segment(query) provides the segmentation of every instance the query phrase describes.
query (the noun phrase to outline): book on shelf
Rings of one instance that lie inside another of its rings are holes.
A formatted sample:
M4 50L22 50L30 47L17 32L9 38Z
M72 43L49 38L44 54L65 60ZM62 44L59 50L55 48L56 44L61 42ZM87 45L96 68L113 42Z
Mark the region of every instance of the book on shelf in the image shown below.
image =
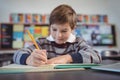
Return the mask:
M24 19L25 17L25 23L32 23L32 14L25 14L24 17L25 15Z
M18 15L18 23L24 23L24 14L20 13Z
M32 23L40 23L40 15L38 14L32 14Z
M23 46L23 42L24 44L23 40L24 32L23 33L24 29L24 25L17 24L13 26L13 39L12 43L13 41L12 48L17 48L15 49L19 48L22 48ZM18 46L18 44L19 44L19 45Z
M1 24L1 48L5 49L10 48L12 48L12 41L13 33L13 29L11 24Z
M11 15L10 13L10 18L9 19L11 23L18 23L18 14L16 13L12 13Z

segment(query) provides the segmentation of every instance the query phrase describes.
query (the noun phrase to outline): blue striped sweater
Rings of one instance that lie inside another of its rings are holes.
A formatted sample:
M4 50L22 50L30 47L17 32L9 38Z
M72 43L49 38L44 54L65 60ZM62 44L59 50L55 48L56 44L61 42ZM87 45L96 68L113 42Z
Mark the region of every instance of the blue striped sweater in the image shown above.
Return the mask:
M101 62L101 58L100 54L96 51L90 46L87 44L85 40L79 37L76 37L74 42L67 42L63 44L57 44L53 41L51 41L46 38L38 38L36 41L39 47L43 49L46 49L47 51L47 55L48 59L58 56L68 54L70 54L73 60L73 63L99 63ZM32 52L35 48L35 45L33 45L31 46L17 50L14 54L13 59L14 63L21 64L26 64L26 60L27 58Z

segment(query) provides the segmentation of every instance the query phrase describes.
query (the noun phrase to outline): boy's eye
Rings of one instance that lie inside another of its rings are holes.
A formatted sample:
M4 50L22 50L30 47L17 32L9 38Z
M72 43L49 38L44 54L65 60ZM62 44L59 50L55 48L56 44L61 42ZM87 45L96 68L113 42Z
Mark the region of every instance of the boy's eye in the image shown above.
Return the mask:
M68 32L66 30L64 31L64 30L60 32Z
M62 30L60 31L61 33L65 33L69 30ZM54 28L51 30L56 31L58 30Z

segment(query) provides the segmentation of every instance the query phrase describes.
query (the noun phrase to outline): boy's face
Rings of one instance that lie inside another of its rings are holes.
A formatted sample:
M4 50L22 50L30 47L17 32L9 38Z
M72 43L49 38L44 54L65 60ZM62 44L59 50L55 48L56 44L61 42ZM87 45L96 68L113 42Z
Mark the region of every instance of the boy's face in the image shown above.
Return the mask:
M72 30L69 24L67 23L63 24L52 24L50 28L50 32L52 36L57 44L61 44L65 43L68 39L70 35L72 32Z

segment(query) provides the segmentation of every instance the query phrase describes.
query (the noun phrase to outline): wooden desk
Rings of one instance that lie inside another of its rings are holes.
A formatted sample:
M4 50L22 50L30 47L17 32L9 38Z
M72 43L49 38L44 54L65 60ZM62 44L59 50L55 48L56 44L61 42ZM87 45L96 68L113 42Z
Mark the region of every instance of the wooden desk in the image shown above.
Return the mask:
M80 71L69 71L55 72L44 72L38 73L40 72L36 73L31 73L17 74L0 74L0 80L89 80L87 79L94 80L120 80L120 75L117 73L103 72L91 70L82 70Z
M0 80L89 80L87 79L94 80L120 80L120 76L119 73L109 72L102 71L98 71L87 69L89 70L85 70L71 71L67 71L51 72L38 72L34 73L34 72L29 73L25 73L11 74L0 74ZM118 61L105 61L105 63L108 62L113 63Z

